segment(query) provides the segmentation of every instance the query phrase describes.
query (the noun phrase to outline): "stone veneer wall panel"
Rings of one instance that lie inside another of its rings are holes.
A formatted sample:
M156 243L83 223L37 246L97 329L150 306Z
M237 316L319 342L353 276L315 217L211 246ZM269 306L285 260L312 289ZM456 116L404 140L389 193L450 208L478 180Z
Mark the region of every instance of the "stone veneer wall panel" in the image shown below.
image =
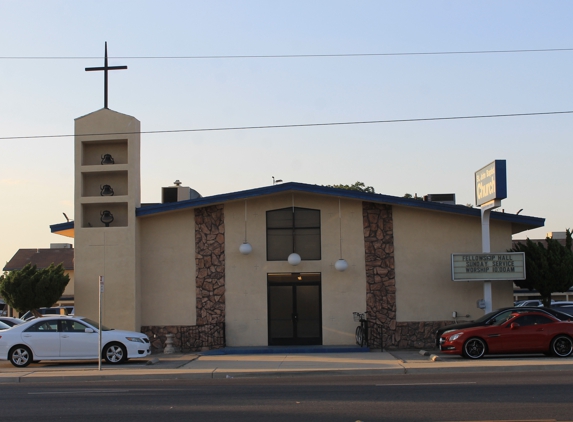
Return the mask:
M196 322L197 326L225 323L225 238L224 209L223 205L195 209L196 275L196 307L197 317Z
M363 202L363 221L366 267L366 292L367 316L370 329L369 334L371 347L398 348L435 348L434 332L440 327L451 323L447 321L396 322L396 290L392 207L388 205Z
M371 344L379 345L383 347L391 347L391 333L395 331L396 325L395 275L394 268L393 232L392 209L390 205L363 202L363 224L365 248L366 286L366 308L370 331Z
M202 326L142 326L141 331L149 337L151 344L151 349L152 353L160 353L165 349L166 337L167 334L173 334L173 346L176 351L189 351L194 352L225 347L225 330L224 323L212 324Z

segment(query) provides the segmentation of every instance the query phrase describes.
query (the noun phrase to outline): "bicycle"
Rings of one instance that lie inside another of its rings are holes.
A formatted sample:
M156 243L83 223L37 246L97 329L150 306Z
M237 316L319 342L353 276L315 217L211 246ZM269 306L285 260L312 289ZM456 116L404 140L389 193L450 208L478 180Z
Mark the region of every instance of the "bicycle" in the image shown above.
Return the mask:
M356 328L355 337L357 346L363 347L368 344L368 322L366 318L366 313L353 312L354 321L360 322L360 325Z

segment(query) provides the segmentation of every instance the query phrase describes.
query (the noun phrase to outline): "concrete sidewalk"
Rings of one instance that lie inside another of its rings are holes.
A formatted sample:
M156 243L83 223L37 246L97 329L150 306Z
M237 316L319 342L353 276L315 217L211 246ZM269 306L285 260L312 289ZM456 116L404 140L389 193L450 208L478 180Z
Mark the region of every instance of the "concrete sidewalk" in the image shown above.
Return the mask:
M195 354L186 354L154 355L147 359L131 360L125 364L114 366L102 364L102 371L98 370L97 363L80 361L60 363L54 362L42 362L31 365L23 370L14 367L8 362L0 361L0 383L21 383L71 381L189 379L233 378L248 377L281 377L343 375L349 376L396 375L425 373L515 371L552 371L573 370L573 358L553 358L540 355L514 356L491 356L475 361L453 356L422 354L418 351L393 351L387 352L337 353L238 354L205 355Z

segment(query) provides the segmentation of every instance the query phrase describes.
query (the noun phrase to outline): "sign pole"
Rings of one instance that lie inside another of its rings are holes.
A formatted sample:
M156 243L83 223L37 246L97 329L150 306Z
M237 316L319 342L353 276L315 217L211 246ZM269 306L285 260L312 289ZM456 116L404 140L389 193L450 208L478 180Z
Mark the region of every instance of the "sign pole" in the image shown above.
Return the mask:
M104 276L99 276L99 299L98 324L99 322L98 331L98 370L101 371L102 351L102 328L101 330L102 324L102 294L104 291Z
M482 253L490 253L490 214L492 210L501 206L501 200L507 198L506 160L496 160L474 173L475 181L475 193L476 205L481 207L482 249ZM484 282L484 292L485 312L486 314L492 311L492 294L491 281L488 280Z
M490 215L492 210L499 207L501 204L501 200L494 200L481 206L481 220L482 242L482 253L490 253ZM484 281L484 294L485 308L484 310L486 314L492 312L492 292L491 281Z

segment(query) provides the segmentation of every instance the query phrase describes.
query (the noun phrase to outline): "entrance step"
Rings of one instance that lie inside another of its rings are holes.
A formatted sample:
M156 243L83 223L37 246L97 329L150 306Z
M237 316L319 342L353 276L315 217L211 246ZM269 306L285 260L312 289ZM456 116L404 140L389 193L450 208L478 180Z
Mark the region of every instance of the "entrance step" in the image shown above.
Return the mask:
M321 353L359 353L370 352L370 348L350 345L331 346L319 345L306 345L302 346L260 346L238 347L228 347L201 352L199 353L203 355L252 354L298 354Z

